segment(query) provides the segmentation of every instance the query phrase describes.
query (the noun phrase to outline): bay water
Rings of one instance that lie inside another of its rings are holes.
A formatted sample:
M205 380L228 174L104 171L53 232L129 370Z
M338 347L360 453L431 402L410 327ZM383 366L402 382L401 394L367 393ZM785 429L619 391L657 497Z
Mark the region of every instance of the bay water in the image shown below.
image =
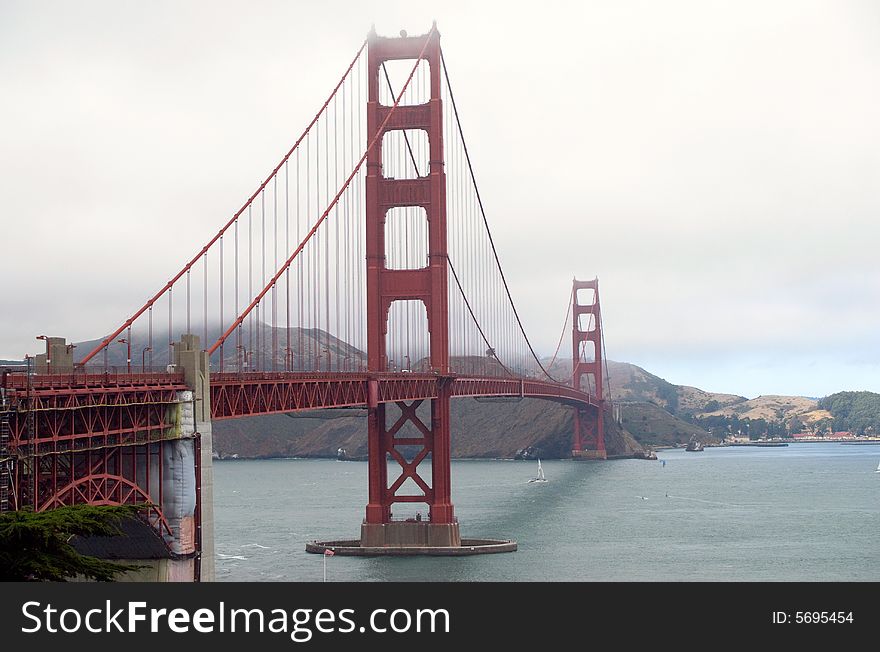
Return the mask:
M327 560L327 581L760 581L880 581L880 473L875 473L880 457L880 446L856 446L833 443L803 444L774 448L740 447L710 448L693 454L680 449L658 451L659 461L623 460L600 462L542 460L548 483L527 483L537 474L535 461L455 460L452 464L453 498L463 537L512 539L518 541L518 552L466 557L332 557ZM305 544L312 540L357 538L367 499L367 463L316 459L216 461L214 465L217 581L322 581L322 556L305 553Z

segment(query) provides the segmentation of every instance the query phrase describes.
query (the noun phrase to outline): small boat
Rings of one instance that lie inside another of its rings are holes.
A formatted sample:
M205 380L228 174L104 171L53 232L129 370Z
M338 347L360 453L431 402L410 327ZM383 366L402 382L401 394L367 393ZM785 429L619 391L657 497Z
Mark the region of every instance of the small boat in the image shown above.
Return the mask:
M528 483L544 483L548 482L545 476L541 463L540 459L538 459L538 473L537 477L529 480Z
M880 473L880 462L878 462L878 465L876 471L875 469L875 473Z
M368 455L352 455L348 454L345 448L341 447L337 449L337 454L336 459L339 461L364 461L368 459Z

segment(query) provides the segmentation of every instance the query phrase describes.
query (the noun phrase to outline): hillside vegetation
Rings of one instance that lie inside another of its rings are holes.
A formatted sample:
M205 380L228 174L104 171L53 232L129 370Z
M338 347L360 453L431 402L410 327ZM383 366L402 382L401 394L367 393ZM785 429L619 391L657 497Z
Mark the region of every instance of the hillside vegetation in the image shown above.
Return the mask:
M828 412L832 421L831 427L836 431L846 430L859 434L875 434L880 433L880 394L866 391L852 392L848 391L833 394L824 398L819 401L819 407Z

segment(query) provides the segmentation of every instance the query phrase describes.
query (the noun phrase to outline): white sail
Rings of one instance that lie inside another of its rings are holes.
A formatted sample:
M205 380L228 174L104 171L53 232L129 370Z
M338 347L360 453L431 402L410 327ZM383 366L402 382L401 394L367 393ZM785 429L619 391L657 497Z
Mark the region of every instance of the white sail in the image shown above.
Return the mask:
M528 483L546 483L547 481L544 474L540 459L538 459L538 473L536 477L529 480L528 479Z

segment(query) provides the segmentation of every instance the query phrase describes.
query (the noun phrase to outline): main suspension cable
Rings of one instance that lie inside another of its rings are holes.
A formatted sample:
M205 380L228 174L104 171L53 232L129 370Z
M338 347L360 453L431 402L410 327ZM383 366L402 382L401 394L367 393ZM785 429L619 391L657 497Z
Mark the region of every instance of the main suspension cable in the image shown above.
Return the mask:
M463 150L474 188L480 212L488 237L491 248L507 297L520 330L532 356L539 367L548 378L560 384L566 383L552 376L543 365L537 355L526 333L512 297L497 251L488 222L473 168L464 136L458 111L449 79L448 71L441 47L440 54L443 71L453 108L454 115L461 140Z

